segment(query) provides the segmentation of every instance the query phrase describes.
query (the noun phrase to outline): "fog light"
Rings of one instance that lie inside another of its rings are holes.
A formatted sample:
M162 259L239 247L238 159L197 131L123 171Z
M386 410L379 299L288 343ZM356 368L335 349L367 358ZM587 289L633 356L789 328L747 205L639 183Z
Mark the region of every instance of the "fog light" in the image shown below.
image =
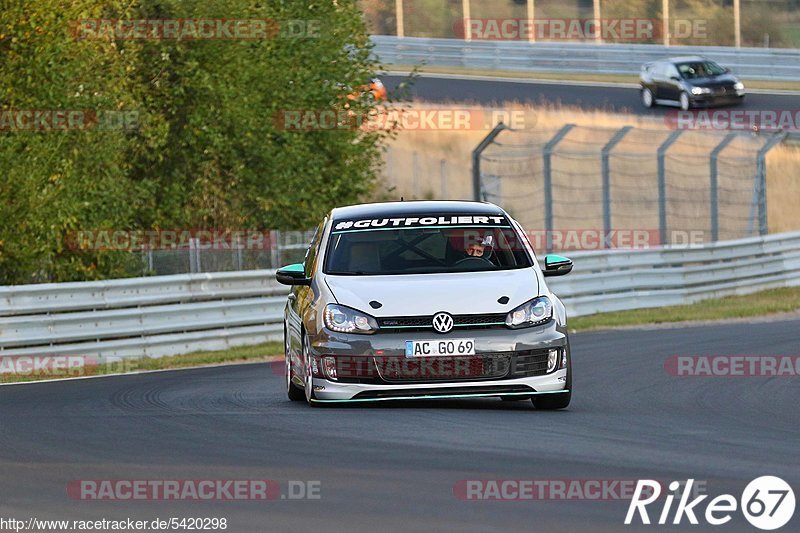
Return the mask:
M311 358L311 363L312 375L315 376L319 376L319 370L317 362L317 359L314 357Z
M562 353L561 364L560 368L565 369L563 368L567 368L567 358L566 351L565 349Z
M336 361L335 357L330 356L326 356L322 358L322 364L324 372L327 378L333 380L337 380Z
M555 370L560 360L559 353L559 349L549 349L548 353L547 374Z

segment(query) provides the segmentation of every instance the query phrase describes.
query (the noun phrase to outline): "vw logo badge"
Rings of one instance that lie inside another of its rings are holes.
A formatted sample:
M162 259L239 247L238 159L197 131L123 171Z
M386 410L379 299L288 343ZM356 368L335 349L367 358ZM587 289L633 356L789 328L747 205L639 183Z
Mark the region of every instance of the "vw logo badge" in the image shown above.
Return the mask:
M453 318L449 313L441 312L434 315L433 318L432 323L435 330L440 333L446 333L450 331L454 326L454 322Z

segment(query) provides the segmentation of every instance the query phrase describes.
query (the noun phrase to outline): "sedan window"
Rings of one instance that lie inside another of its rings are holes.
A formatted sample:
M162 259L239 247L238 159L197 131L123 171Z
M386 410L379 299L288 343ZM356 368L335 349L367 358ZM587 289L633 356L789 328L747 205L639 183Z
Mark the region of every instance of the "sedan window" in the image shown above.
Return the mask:
M720 75L725 73L725 69L711 61L700 61L694 62L682 63L678 65L678 69L681 75L684 79L688 79L705 78Z

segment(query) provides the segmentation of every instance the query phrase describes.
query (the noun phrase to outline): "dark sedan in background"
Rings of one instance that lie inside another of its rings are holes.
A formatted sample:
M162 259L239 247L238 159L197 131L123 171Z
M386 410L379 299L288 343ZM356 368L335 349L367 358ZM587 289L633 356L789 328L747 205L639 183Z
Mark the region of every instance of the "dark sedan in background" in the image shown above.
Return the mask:
M644 106L649 108L656 104L678 106L685 111L693 107L724 105L735 105L741 103L746 95L744 85L727 69L703 57L695 56L693 57L679 57L656 61L643 65L640 73L641 95Z

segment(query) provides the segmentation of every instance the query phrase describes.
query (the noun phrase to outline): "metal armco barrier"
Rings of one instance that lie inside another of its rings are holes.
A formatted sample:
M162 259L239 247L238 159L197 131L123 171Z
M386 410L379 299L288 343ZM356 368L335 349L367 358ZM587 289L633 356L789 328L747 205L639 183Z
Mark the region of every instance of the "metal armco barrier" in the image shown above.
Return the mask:
M225 349L233 346L259 343L282 338L282 314L288 290L274 280L274 271L254 270L250 271L160 276L91 282L27 285L0 287L0 356L73 354L116 358L149 356L154 357L199 351Z
M275 283L273 270L178 275L91 282L0 287L0 356L31 355L89 355L101 358L155 357L259 343L282 338L282 315L288 288ZM800 232L715 243L701 247L567 253L576 263L572 274L547 281L565 303L570 317L610 311L691 303L703 299L779 287L800 285Z
M455 39L382 36L373 36L374 52L384 65L411 65L448 66L484 70L533 72L593 73L600 74L638 74L643 63L670 56L703 55L729 68L736 74L748 79L800 81L800 50L787 49L680 46L669 47L647 44L594 44L547 42L531 43L524 41L466 41Z
M575 266L573 272L567 276L548 279L548 285L564 302L571 317L604 312L687 304L710 298L749 293L772 288L800 286L800 231L729 241L724 241L696 247L668 247L642 250L620 251L561 252L573 259Z

